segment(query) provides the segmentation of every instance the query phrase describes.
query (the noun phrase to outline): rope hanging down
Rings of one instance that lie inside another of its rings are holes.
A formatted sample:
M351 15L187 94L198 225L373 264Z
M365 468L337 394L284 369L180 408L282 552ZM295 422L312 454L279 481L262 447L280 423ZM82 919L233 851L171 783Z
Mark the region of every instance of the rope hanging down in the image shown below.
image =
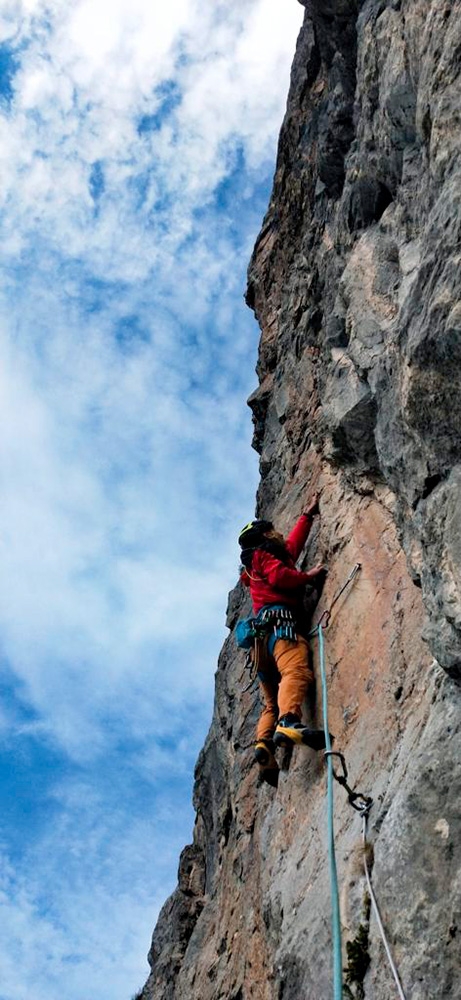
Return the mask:
M327 802L328 824L328 843L332 906L333 970L334 1000L343 1000L342 981L342 950L339 893L334 838L334 811L333 778L346 789L350 805L361 814L363 823L362 835L363 839L364 868L369 894L390 967L396 984L400 1000L406 1000L385 932L371 880L367 859L367 828L368 816L373 803L372 798L354 790L347 784L348 773L345 758L341 752L332 750L328 722L328 697L323 630L328 626L333 608L341 595L352 581L361 568L361 563L356 563L345 584L336 594L328 610L324 611L317 625L311 634L318 633L319 659L322 686L323 718L326 748L325 755L327 762ZM340 761L343 774L338 774L334 769L332 759L336 756Z
M331 889L332 913L333 965L334 1000L342 1000L342 951L339 894L334 837L334 808L332 750L328 724L328 697L325 666L323 630L319 622L317 629L322 689L323 715L327 761L327 806L328 828L327 832Z
M333 608L342 594L353 580L361 568L361 564L357 562L345 583L335 595L329 609L324 611L312 634L317 633L318 639L322 692L323 716L326 749L325 754L327 762L327 829L332 909L333 969L334 1000L342 1000L343 995L342 986L342 949L339 892L336 861L334 835L334 802L333 779L338 777L335 773L332 760L333 753L331 743L328 720L328 693L326 675L323 630L328 626ZM344 784L348 790L349 802L354 794L346 784L347 778L347 771L344 758L338 754L342 758L343 766L343 779L340 783Z
M390 948L380 914L377 901L372 884L371 877L368 866L366 846L367 844L367 828L368 814L369 810L363 812L363 825L362 834L363 844L364 866L367 885L378 926L386 953L389 965L392 972L400 1000L406 1000L395 963L392 956Z

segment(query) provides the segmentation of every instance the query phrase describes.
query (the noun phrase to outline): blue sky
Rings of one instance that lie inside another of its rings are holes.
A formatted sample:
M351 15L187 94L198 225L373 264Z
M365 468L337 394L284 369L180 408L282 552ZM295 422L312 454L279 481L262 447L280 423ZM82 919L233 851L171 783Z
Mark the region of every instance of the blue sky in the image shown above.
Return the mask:
M285 0L177 0L167 5L145 0L5 0L0 13L0 512L0 778L0 939L1 1000L129 1000L147 977L146 954L158 909L175 884L179 851L190 839L193 817L190 801L193 766L210 721L215 664L223 638L226 600L238 572L237 531L253 512L258 460L250 448L251 420L244 399L253 388L258 331L242 300L247 262L267 204L294 48L303 13L299 4Z

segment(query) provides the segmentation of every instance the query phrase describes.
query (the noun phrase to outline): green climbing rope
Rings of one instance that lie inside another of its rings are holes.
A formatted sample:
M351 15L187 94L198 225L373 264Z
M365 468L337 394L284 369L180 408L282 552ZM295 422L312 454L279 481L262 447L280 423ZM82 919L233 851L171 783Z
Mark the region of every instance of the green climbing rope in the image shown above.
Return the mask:
M332 751L328 720L328 695L326 675L323 629L328 626L333 608L339 598L356 576L362 565L357 562L344 585L335 596L329 609L323 612L318 623L308 635L312 636L317 632L319 649L319 662L321 675L323 710L323 720L325 736L327 768L328 845L332 906L333 963L334 1000L342 1000L343 995L342 980L342 954L339 894L334 839L334 778L347 792L349 803L362 817L363 824L364 868L369 893L390 968L394 978L400 1000L406 1000L405 996L382 921L368 866L366 849L368 816L374 800L350 787L347 780L348 776L344 755L340 752ZM333 766L333 756L340 760L342 774L336 772Z
M327 768L327 804L328 826L328 845L332 908L333 967L334 1000L342 1000L343 995L342 984L342 955L339 895L334 838L334 783L333 766L331 754L332 750L328 724L328 696L325 665L324 640L322 625L318 624L317 629L322 690L323 712L323 722L325 735Z

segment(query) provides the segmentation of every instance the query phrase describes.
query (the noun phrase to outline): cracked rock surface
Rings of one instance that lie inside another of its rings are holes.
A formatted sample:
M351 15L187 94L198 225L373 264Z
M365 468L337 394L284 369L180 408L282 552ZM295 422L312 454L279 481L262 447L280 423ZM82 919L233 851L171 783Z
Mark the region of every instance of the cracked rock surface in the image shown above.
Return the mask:
M459 802L461 793L461 237L461 6L449 0L304 0L305 14L293 66L287 112L281 132L273 192L249 268L247 299L261 326L257 387L249 400L254 419L254 444L261 456L257 512L287 532L314 491L320 492L320 517L299 566L325 561L330 569L320 606L327 606L357 561L363 566L351 589L339 600L326 635L331 730L347 759L351 781L374 799L369 825L374 883L407 1000L457 1000L461 995L461 867ZM250 610L239 585L230 595L227 621L230 631L218 664L213 721L196 769L194 842L181 856L178 887L161 911L150 953L152 971L141 997L145 1000L320 1000L332 995L330 907L325 827L325 769L320 757L301 747L283 761L278 790L259 784L250 748L260 703L232 634L236 621ZM361 823L339 788L334 798L347 997L387 1000L395 993L375 921L368 911L361 855ZM306 708L306 720L321 724L319 683Z

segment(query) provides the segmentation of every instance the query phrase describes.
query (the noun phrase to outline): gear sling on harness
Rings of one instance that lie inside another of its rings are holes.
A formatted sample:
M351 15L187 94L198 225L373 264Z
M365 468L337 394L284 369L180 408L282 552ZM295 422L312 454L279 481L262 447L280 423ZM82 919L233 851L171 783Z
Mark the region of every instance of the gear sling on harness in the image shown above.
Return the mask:
M253 646L255 639L270 636L273 640L273 646L276 640L281 638L296 642L296 623L291 609L282 605L267 605L262 608L256 616L240 620L237 624L235 632L237 644L240 648L248 649Z
M295 619L292 610L282 605L269 605L262 608L255 617L251 617L238 621L236 628L236 640L239 647L253 652L252 665L254 674L257 674L260 680L264 680L268 673L273 672L274 666L271 661L276 641L281 638L291 642L296 642L297 636Z

